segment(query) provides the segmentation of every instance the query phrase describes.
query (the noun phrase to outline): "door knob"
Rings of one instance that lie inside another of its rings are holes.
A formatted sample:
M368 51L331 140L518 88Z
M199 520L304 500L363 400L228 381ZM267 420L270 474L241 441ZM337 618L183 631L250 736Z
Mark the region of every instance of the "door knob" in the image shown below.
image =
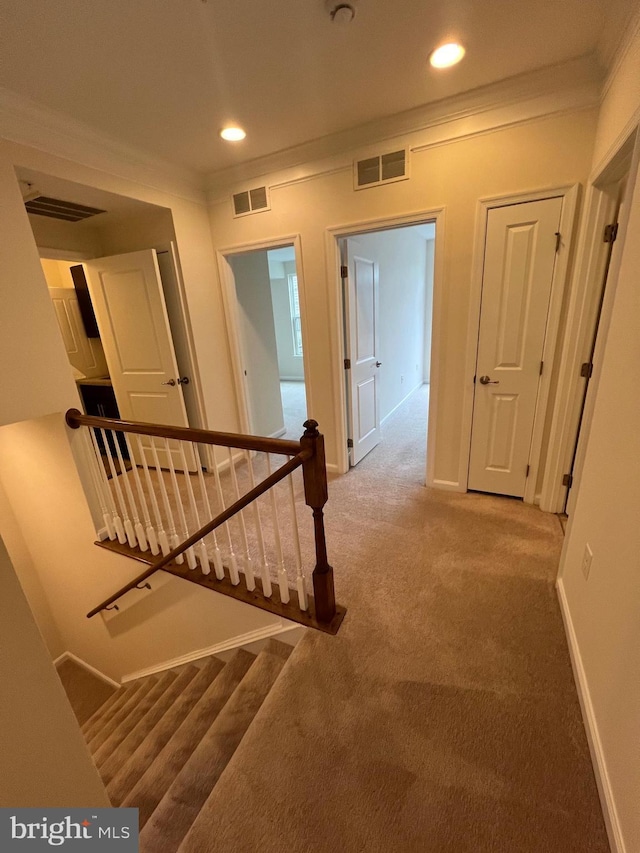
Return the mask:
M162 382L161 385L166 386L174 386L176 385L176 381L173 379L168 380L170 381Z
M380 361L376 361L375 365L378 369L382 364Z
M480 384L484 385L493 384L499 384L499 380L493 381L492 381L488 375L484 375L479 378L479 380Z
M177 383L180 385L188 385L190 381L188 376L184 376L186 377L178 378Z

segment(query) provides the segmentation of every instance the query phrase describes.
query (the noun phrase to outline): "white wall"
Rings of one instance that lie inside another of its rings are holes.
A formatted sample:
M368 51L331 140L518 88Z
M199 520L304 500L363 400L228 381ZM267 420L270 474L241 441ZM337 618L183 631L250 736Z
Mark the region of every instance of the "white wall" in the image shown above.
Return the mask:
M282 434L284 430L284 418L280 390L278 360L267 252L253 252L232 256L230 261L234 276L238 310L238 325L250 414L252 432L257 435L274 436Z
M48 600L33 561L29 548L14 514L3 487L0 482L0 528L4 545L11 555L11 562L25 594L35 620L52 659L56 658L64 652L65 648Z
M640 266L640 181L628 189L630 204L627 231L618 238L624 240L617 283L610 278L606 287L613 300L611 318L606 341L599 338L600 364L595 363L596 396L575 509L570 521L562 558L560 589L566 600L566 615L572 626L574 648L579 661L597 758L611 804L609 815L613 823L612 849L629 853L640 850L640 766L637 747L640 740L640 534L640 407L637 396L640 383L640 290L637 283ZM620 134L640 113L640 39L637 34L605 96L598 132L595 165L600 167L603 152L612 151L621 140ZM582 565L586 543L592 548L593 559L588 580L583 576Z
M294 355L294 344L290 305L288 274L296 274L295 262L282 262L269 260L269 266L273 314L276 338L279 374L280 380L304 381L304 369L303 358Z
M439 368L442 378L432 439L435 449L435 480L454 486L460 481L464 450L461 445L465 393L472 390L472 378L465 369L477 199L586 181L589 174L597 112L589 109L535 120L520 125L461 138L449 144L430 144L429 131L418 131L394 142L412 146L410 180L354 192L351 163L322 162L264 176L260 181L270 186L271 211L234 219L227 191L211 208L211 229L215 246L221 247L248 244L300 234L307 330L305 360L309 376L309 416L317 420L326 438L328 463L335 463L342 457L346 439L339 406L340 361L337 343L341 334L336 321L337 270L326 267L332 244L326 230L445 207L443 257L438 261L444 277L440 284L440 335Z
M2 766L0 777L0 803L5 807L110 807L109 800L49 656L3 544L0 539L0 600L2 604L2 618L0 622L0 682L2 686L2 700L0 704L0 751Z
M425 381L425 325L427 304L432 302L432 289L427 293L427 280L433 281L433 270L428 276L426 239L422 226L358 235L357 239L349 241L370 260L377 262L379 269L379 341L381 366L378 376L381 421L387 417L408 395Z
M102 253L102 248L98 231L94 225L66 222L47 217L31 214L27 216L38 247L63 251L72 251L98 258Z

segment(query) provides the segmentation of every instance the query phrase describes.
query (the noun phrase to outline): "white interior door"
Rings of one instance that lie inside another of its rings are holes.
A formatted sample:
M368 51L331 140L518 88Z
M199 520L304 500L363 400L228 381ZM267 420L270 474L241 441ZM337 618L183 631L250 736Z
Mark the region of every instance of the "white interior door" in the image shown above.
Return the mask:
M102 377L109 371L102 348L98 339L91 339L87 337L83 324L75 289L70 287L49 287L49 293L52 300L58 323L70 364L88 378Z
M378 304L378 265L359 252L357 242L350 239L346 241L345 263L348 273L346 283L346 349L351 366L347 373L348 406L350 449L350 465L355 465L380 442L378 372L381 365L379 358Z
M491 209L488 214L476 375L468 488L475 490L522 497L525 489L552 281L556 255L556 234L559 228L562 204L561 197Z
M151 249L89 261L84 264L89 289L121 418L184 427L189 426L178 370L155 249ZM183 468L176 442L171 442L172 456L176 467ZM160 453L161 465L168 460ZM143 437L143 446L148 447L149 441ZM191 455L188 468L194 467Z

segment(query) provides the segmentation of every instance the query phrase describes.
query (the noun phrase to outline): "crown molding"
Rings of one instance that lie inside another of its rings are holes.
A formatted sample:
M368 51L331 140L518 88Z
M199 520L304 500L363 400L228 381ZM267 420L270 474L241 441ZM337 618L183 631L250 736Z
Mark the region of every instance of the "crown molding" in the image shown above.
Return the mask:
M178 166L160 158L155 157L95 130L86 124L4 88L0 87L0 137L8 141L22 145L114 175L149 188L199 203L205 203L203 177L198 172Z
M640 36L640 6L629 17L626 26L618 39L601 52L601 59L606 68L606 74L601 91L601 100L604 100L630 49Z
M443 129L441 135L446 137L446 128L467 119L511 106L518 108L525 102L533 102L545 96L549 99L549 112L554 112L553 99L573 100L576 109L597 104L602 80L602 71L593 53L559 65L551 66L526 74L520 75L452 97L374 121L212 173L207 176L206 185L214 204L220 192L263 176L281 172L315 162L324 161L346 151L352 152L371 145L373 140L378 147L381 143L439 128Z

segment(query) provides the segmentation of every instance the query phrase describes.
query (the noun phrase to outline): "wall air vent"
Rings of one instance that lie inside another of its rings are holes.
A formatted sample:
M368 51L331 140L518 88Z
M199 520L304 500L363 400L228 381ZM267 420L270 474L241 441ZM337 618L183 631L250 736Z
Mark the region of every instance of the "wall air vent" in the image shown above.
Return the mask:
M266 186L264 186L241 192L233 195L234 212L234 216L237 217L259 212L270 209L270 204Z
M104 210L44 196L38 196L25 202L25 207L28 213L34 214L71 222L77 222L105 212Z
M354 162L354 189L362 189L396 181L408 179L408 152L404 149Z

